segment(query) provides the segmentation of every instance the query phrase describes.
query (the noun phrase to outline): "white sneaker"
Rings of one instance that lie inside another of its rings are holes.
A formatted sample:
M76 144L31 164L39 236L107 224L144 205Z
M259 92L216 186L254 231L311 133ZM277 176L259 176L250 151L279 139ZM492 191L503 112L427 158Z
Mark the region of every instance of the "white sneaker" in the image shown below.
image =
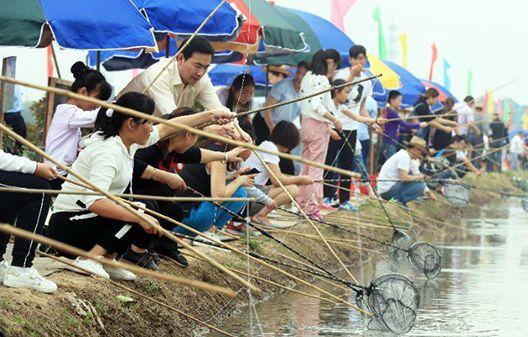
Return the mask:
M10 266L5 276L3 283L6 286L16 288L26 288L36 290L43 293L54 293L57 289L57 285L53 282L41 276L38 272L34 267L26 268Z
M4 260L0 264L0 283L3 284L4 280L10 265L9 264L8 262Z
M73 263L78 266L97 275L106 279L110 279L110 278L109 274L108 274L100 263L91 259L82 259L78 257L74 261Z
M105 270L112 279L129 281L133 281L136 279L136 275L133 273L125 269L121 268L117 268L105 265L103 265L104 270Z

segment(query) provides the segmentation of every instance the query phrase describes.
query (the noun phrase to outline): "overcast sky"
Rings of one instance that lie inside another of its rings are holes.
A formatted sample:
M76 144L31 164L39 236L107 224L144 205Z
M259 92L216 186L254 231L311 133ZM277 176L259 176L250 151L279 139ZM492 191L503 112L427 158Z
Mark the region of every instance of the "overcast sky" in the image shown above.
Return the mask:
M427 78L431 54L431 43L436 42L439 52L439 57L435 70L434 80L443 83L442 72L442 61L445 57L451 65L450 75L453 93L462 99L466 92L466 81L467 71L471 70L474 76L473 92L476 97L487 88L495 88L515 78L520 77L518 81L496 92L495 97L510 96L522 103L528 103L525 90L528 86L527 44L524 40L528 34L528 21L526 17L528 10L528 2L520 0L445 0L441 1L419 0L358 0L345 18L345 25L347 32L355 43L364 44L372 53L377 54L377 27L371 15L378 4L381 8L387 42L392 52L392 56L397 63L401 63L401 59L398 35L402 32L407 32L409 49L409 70L418 77ZM17 77L42 84L46 83L45 51L27 48L12 48L0 47L0 57L18 55ZM330 19L330 0L275 0L276 4L304 10ZM77 51L57 50L63 77L71 78L68 68L77 60L85 60L85 53ZM129 71L108 74L110 81L119 89L132 77ZM41 93L25 90L25 99L38 98ZM394 41L391 47L391 37Z

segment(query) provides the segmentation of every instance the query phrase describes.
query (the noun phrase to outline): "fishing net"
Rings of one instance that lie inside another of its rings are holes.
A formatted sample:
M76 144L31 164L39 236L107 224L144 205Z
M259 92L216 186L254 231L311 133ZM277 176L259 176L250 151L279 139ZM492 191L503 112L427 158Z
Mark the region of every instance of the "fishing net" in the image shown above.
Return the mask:
M447 200L453 207L457 208L461 208L467 205L469 201L470 197L470 190L468 186L461 184L452 184L448 183L444 185L444 195Z
M404 261L408 254L407 252L412 244L412 240L409 235L402 231L397 229L395 229L393 233L392 242L388 248L388 252L389 256L393 261L398 262Z
M449 165L449 161L443 157L438 158L434 158L424 162L422 168L421 166L421 171L425 174L429 176L433 177L437 175L446 169ZM434 179L426 182L430 188L435 188L441 184L441 181Z
M416 269L424 273L428 279L434 278L440 273L441 267L441 257L439 253L435 247L430 244L426 242L417 242L412 245L408 251L408 258L411 265Z
M403 334L408 332L412 329L417 315L417 311L420 301L420 297L418 289L412 281L404 276L399 274L385 274L373 281L367 290L359 292L356 297L356 302L359 307L373 314L373 316L364 315L368 329L387 331L396 334Z
M528 212L528 197L524 197L521 201L522 207L524 210L524 211Z

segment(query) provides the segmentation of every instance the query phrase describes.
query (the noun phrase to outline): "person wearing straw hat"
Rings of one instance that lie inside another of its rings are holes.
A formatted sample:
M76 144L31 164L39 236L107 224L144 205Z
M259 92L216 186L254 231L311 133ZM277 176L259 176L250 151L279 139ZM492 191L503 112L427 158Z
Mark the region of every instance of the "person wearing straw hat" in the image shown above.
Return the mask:
M395 199L404 205L411 201L416 199L424 194L426 185L423 181L425 177L423 174L411 175L412 165L412 160L422 160L430 154L425 140L414 135L409 142L406 142L407 148L401 150L388 159L383 165L380 171L378 184L377 188L380 195L384 200L388 200Z

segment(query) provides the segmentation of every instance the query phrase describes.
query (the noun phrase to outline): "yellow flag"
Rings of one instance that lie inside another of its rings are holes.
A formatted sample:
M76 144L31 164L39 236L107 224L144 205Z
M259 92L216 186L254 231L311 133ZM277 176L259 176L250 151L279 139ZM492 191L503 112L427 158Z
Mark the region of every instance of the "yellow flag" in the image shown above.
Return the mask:
M408 67L408 49L407 38L407 34L406 32L399 34L400 46L401 44L402 58L402 66L407 69Z

